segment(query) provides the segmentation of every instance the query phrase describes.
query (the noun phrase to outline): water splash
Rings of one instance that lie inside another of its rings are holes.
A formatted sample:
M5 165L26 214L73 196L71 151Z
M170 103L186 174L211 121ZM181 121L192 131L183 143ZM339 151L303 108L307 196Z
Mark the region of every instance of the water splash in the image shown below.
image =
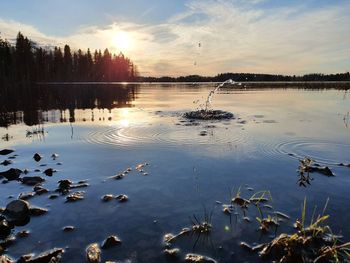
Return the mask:
M228 84L236 84L234 83L236 82L231 79L229 79L217 86L212 90L209 93L204 106L205 106L204 109L206 111L208 111L210 108L212 100L213 97L216 92L225 85Z
M229 79L217 86L212 90L210 91L204 104L199 105L198 109L195 111L186 112L184 115L185 118L191 119L212 120L227 119L231 119L235 117L232 113L220 110L214 110L210 109L213 97L217 91L225 85L228 84L237 84L231 79Z

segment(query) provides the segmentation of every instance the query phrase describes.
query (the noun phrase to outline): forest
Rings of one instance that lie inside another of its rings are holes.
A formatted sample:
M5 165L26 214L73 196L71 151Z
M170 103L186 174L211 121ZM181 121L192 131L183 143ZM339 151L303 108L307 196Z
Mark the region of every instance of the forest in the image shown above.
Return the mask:
M137 74L136 67L130 59L121 53L117 55L111 53L107 48L103 52L100 50L96 50L92 53L89 49L85 52L80 49L73 51L69 45L65 45L63 50L59 47L48 48L42 47L29 39L19 32L14 43L5 40L0 37L0 84L23 84L37 82L49 82L56 81L60 82L69 81L92 81L96 82L107 81L135 81Z
M14 43L5 40L0 37L0 83L3 87L12 84L23 84L41 82L123 82L127 81L132 82L221 82L231 79L237 82L252 81L279 81L283 82L300 81L350 81L350 72L331 74L326 74L316 73L297 76L295 75L283 75L251 73L222 73L215 76L206 76L192 75L176 77L162 76L164 77L139 76L136 65L127 57L120 53L118 55L111 53L107 48L103 52L100 50L96 50L92 53L89 49L85 52L80 49L76 50L72 50L69 45L65 45L62 51L61 47L42 47L29 39L19 32Z

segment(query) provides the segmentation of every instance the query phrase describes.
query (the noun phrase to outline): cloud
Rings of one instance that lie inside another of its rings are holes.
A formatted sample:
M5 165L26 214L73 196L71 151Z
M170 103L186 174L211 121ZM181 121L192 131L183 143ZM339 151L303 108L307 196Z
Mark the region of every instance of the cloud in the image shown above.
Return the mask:
M193 0L187 4L185 11L174 15L161 24L137 24L130 21L116 22L104 27L96 27L80 28L76 33L64 38L58 38L43 34L36 28L13 21L0 20L1 35L14 37L18 29L39 43L68 43L75 48L81 48L102 49L106 47L118 53L111 40L118 30L128 32L132 40L131 47L125 53L132 58L139 67L141 72L148 75L170 75L174 76L192 74L213 75L220 72L256 72L267 73L300 74L311 72L341 72L350 70L350 18L348 14L350 10L350 4L334 4L330 6L309 8L305 5L298 5L269 8L263 8L260 4L262 0L245 1L241 0Z

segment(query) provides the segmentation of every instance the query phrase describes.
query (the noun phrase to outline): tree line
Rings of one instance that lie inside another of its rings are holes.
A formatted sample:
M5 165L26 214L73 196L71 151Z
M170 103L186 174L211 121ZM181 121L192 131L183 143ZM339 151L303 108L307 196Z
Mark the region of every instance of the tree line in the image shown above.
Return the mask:
M100 50L96 50L92 53L89 49L85 52L80 49L73 52L69 45L65 45L62 51L61 47L47 48L42 48L19 32L17 36L14 45L0 37L0 83L4 84L9 83L23 83L36 82L59 81L135 81L137 76L137 71L136 67L132 61L121 53L117 55L111 53L107 48L103 52Z
M242 82L249 81L247 82L277 81L285 82L300 81L350 81L350 72L345 73L329 74L324 74L318 73L308 74L300 76L292 75L294 76L286 75L263 74L245 73L223 73L212 77L208 76L193 75L176 77L162 76L164 77L138 77L139 81L144 82L223 82L229 79L238 82Z

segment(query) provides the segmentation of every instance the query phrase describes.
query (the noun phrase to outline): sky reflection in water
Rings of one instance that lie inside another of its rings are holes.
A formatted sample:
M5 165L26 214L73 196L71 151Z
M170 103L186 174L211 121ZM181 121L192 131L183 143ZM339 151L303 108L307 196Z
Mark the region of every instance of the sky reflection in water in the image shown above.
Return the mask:
M200 218L203 214L203 205L208 211L214 210L213 229L209 242L201 240L193 247L197 237L182 238L174 247L180 247L183 253L196 252L211 256L221 262L245 258L250 262L259 261L258 257L242 250L238 245L241 240L253 243L269 240L268 235L260 237L255 220L256 211L248 211L252 223L232 220L221 212L221 206L216 201L229 203L232 188L236 191L241 186L243 196L249 197L252 193L245 188L251 187L257 190L271 190L274 208L295 218L300 217L300 204L307 195L310 213L314 205L321 207L330 196L329 212L331 216L330 223L336 232L340 232L349 239L350 235L347 223L350 219L346 204L350 202L347 187L350 181L350 168L337 166L338 162L350 163L350 131L343 117L350 111L350 102L344 91L288 89L268 90L222 90L213 97L213 108L235 113L235 120L189 122L182 117L183 113L198 106L197 100L204 101L212 85L141 85L127 87L114 98L99 96L99 92L90 87L91 96L79 101L77 92L61 104L57 102L52 108L45 106L43 111L37 112L40 107L32 107L29 113L19 107L20 112L8 114L11 120L0 131L2 148L14 148L19 156L14 161L13 167L34 169L39 167L31 158L36 151L44 155L43 162L60 170L51 178L46 178L45 187L54 190L59 179L71 179L75 181L88 179L91 186L87 188L85 200L71 204L64 203L64 199L49 200L46 196L33 197L30 203L51 209L47 215L34 219L22 229L30 229L33 233L26 239L20 240L10 247L9 254L15 257L31 252L40 252L53 247L69 247L64 255L64 262L77 262L83 260L85 247L92 242L101 242L108 234L116 234L124 241L121 247L103 252L103 260L122 260L129 259L140 262L168 262L162 254L162 238L165 233L177 233L184 227L190 226L189 217L195 214ZM332 179L319 174L313 174L312 186L301 188L297 185L298 158L310 156L320 163L329 166L337 175ZM17 196L21 192L32 189L12 182L1 186L0 206L5 206L9 195ZM150 164L146 169L148 176L133 172L122 180L116 181L107 178L145 161ZM131 200L126 203L101 203L100 197L108 193L117 194L126 193ZM55 152L60 154L59 160L63 165L57 168L49 156ZM25 137L28 131L35 131L39 126L44 128L44 134ZM75 225L77 230L66 234L60 229L66 225ZM285 222L279 231L290 231L293 221ZM113 90L108 90L108 94L113 94ZM60 98L60 90L55 98ZM27 127L22 121L32 125Z

